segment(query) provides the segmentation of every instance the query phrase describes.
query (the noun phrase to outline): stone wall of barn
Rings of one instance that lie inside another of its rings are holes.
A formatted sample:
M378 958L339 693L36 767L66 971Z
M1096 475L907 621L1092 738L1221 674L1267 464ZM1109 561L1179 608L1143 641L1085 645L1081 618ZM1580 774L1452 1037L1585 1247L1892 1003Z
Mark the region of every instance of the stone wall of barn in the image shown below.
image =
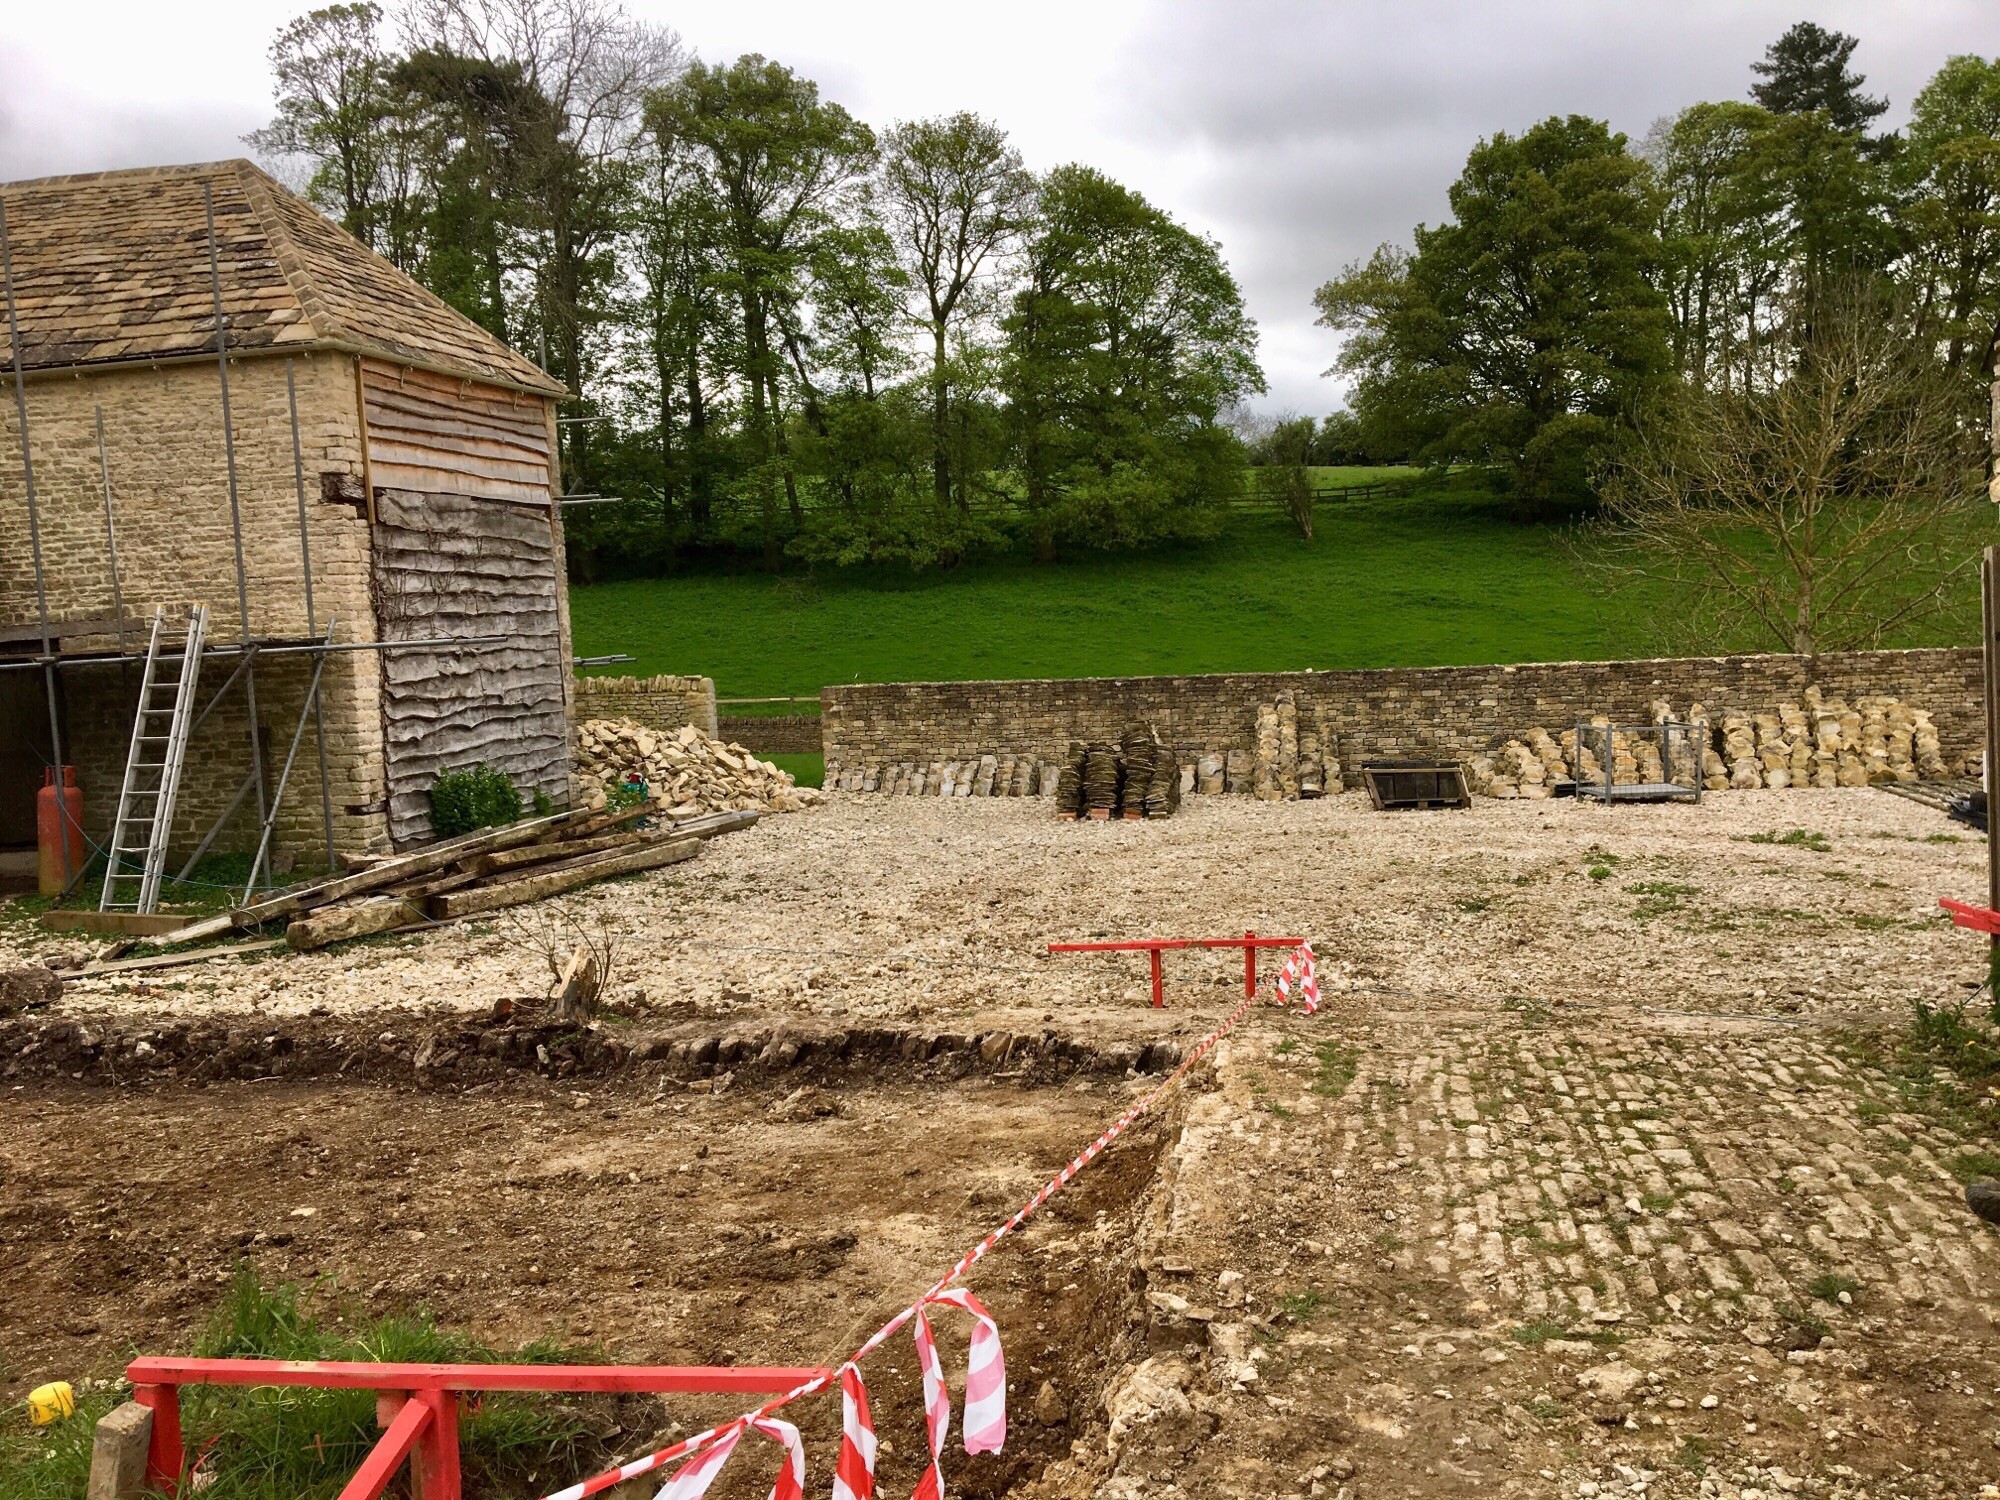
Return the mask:
M117 599L134 628L125 644L143 651L145 622L161 607L179 636L192 603L210 606L210 642L237 640L242 633L218 376L213 360L30 378L26 386L43 570L50 617L57 621L109 621ZM361 453L353 361L321 353L232 360L230 390L250 633L301 638L308 630L286 365L294 372L316 625L348 643L375 639L366 517L325 475L358 481ZM337 847L355 850L383 845L380 677L372 653L331 656L321 686ZM58 673L69 761L78 767L91 837L107 834L125 764L140 668L135 664L69 665ZM190 743L176 821L176 847L185 852L231 800L249 773L249 712L239 681ZM16 413L12 401L0 402L0 626L15 653L38 622L35 576ZM304 657L266 657L257 664L258 716L271 785L298 723L310 662ZM281 846L315 862L323 856L318 758L309 727L281 811L276 835ZM215 847L248 849L257 837L254 792L244 799ZM65 648L117 646L115 633L64 629ZM217 656L202 667L203 701L224 683L234 662ZM45 711L20 726L36 757L47 755ZM115 596L105 502L107 469L118 566ZM8 678L35 679L29 697L41 701L40 672L12 670ZM101 411L106 463L100 464L96 425Z

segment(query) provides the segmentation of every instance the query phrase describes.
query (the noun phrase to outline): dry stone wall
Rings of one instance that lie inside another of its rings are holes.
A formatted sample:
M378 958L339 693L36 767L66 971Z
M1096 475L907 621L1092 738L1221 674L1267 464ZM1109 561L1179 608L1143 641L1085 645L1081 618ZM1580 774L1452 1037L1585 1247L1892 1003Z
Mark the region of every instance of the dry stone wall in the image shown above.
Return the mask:
M1726 713L1769 714L1776 703L1805 701L1811 688L1827 699L1895 698L1925 709L1934 723L1943 761L1977 760L1983 733L1981 666L1977 648L1827 653L1810 666L1801 656L1774 655L1295 673L838 686L822 690L822 719L829 789L894 790L911 778L896 768L944 769L1026 761L1042 794L1041 767L1059 765L1070 739L1113 740L1132 722L1148 723L1196 772L1195 790L1255 791L1260 764L1260 709L1288 700L1300 748L1309 733L1329 777L1356 787L1364 760L1387 758L1466 758L1493 752L1534 724L1559 732L1601 715L1620 722L1648 722L1655 700L1700 701L1718 726ZM1287 764L1284 720L1263 730ZM1282 777L1269 791L1287 794Z
M724 739L744 744L759 754L817 754L822 752L821 723L819 715L733 715L721 718L719 734Z
M719 737L715 685L709 677L664 674L647 677L619 676L588 676L575 679L576 714L577 720L608 719L630 720L656 732L671 732L690 724L711 738Z

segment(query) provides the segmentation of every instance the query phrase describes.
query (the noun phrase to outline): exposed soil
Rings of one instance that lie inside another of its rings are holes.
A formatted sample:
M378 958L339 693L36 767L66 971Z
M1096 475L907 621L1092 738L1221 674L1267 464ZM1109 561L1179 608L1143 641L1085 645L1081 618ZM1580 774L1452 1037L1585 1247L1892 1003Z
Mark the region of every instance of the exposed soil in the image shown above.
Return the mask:
M133 1351L184 1351L242 1262L268 1282L334 1280L371 1314L417 1305L499 1347L557 1335L630 1362L793 1364L840 1358L1051 1175L1127 1098L1128 1085L1081 1080L1058 1091L987 1080L795 1093L732 1087L719 1096L664 1086L573 1090L530 1079L449 1095L347 1081L126 1089L51 1084L0 1095L0 1245L15 1291L0 1303L6 1401L47 1379L110 1373ZM1016 1428L1004 1454L956 1464L955 1490L992 1495L1069 1447L1070 1424L1036 1422L1033 1397L1046 1379L1084 1419L1132 1314L1133 1217L1171 1120L1138 1132L980 1270L976 1289L1001 1320L1016 1388ZM867 1370L893 1485L914 1484L921 1407L909 1343L899 1338ZM608 1447L629 1455L739 1409L729 1398L671 1398L669 1432L603 1433ZM798 1409L816 1461L831 1462L839 1407L826 1399ZM936 1319L955 1385L963 1372L963 1331L953 1314Z
M1058 825L1035 803L848 798L714 842L693 865L569 897L559 907L622 937L612 1012L585 1030L493 1008L546 990L543 960L499 922L297 956L71 984L55 1007L0 1025L0 1256L25 1291L0 1301L6 1399L45 1377L111 1371L130 1350L184 1348L241 1256L273 1280L334 1276L373 1312L419 1302L495 1344L554 1334L600 1341L617 1360L806 1362L841 1355L1096 1133L1240 995L1240 958L1185 950L1167 957L1167 1009L1148 1008L1140 956L1046 956L1050 939L1292 930L1315 939L1329 1007L1317 1018L1261 1013L1165 1115L1113 1150L973 1278L1006 1335L1014 1426L1003 1458L950 1459L954 1491L1065 1500L1227 1496L1966 1496L1987 1494L2000 1433L2000 1237L1964 1212L1957 1178L1992 1147L1999 1112L1893 1066L1911 1003L1964 1000L1982 976L1983 947L1939 916L1935 898L1983 891L1983 843L1930 810L1875 791L1720 794L1696 808L1483 803L1471 812L1376 816L1356 797L1282 806L1197 797L1164 824ZM907 1343L870 1367L889 1493L913 1481L920 1410ZM801 1411L821 1486L837 1406ZM769 1484L764 1456L732 1465L733 1495ZM49 951L21 924L0 924L8 955ZM683 1425L721 1416L727 1403L674 1402ZM638 1430L605 1435L621 1453L651 1446ZM944 1325L956 1383L963 1331Z

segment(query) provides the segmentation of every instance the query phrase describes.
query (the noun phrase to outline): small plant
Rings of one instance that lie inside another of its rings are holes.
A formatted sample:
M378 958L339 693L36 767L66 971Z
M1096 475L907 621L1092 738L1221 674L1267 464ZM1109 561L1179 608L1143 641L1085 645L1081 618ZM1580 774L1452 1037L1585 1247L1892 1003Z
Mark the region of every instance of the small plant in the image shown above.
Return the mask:
M1594 881L1603 881L1611 878L1614 872L1610 866L1605 864L1594 864L1587 871L1588 878Z
M524 805L520 793L506 773L481 763L468 767L440 772L430 791L432 829L439 838L452 838L483 828L509 824L519 820Z
M1356 1055L1353 1050L1335 1042L1322 1042L1315 1045L1315 1056L1318 1064L1317 1075L1312 1087L1313 1093L1325 1096L1334 1096L1343 1092L1356 1074Z
M1990 1152L1977 1150L1958 1153L1946 1163L1947 1168L1958 1181L1968 1185L1981 1179L2000 1179L2000 1157Z
M538 818L551 816L555 811L555 805L546 790L537 788L533 794L532 807L534 815Z
M1814 1299L1831 1303L1836 1303L1843 1294L1851 1295L1859 1290L1860 1283L1853 1278L1833 1273L1825 1273L1813 1279L1808 1285L1807 1290Z
M1558 1401L1546 1396L1536 1396L1523 1403L1524 1408L1530 1415L1543 1420L1556 1420L1565 1414L1565 1407Z
M1705 1442L1699 1436L1689 1435L1683 1439L1681 1447L1674 1457L1675 1464L1688 1471L1698 1475L1705 1472L1709 1461Z
M1827 836L1820 832L1801 829L1796 829L1783 833L1771 832L1737 836L1742 841L1759 844L1804 848L1816 852L1831 852L1832 846Z
M1280 1310L1297 1322L1309 1322L1328 1302L1326 1295L1317 1288L1308 1288L1285 1296L1280 1303Z
M619 782L607 791L607 808L612 811L622 811L645 804L649 795L647 786L636 782Z
M1568 1337L1568 1331L1562 1323L1549 1320L1538 1320L1513 1329L1510 1336L1516 1341L1528 1347L1538 1347L1550 1341Z

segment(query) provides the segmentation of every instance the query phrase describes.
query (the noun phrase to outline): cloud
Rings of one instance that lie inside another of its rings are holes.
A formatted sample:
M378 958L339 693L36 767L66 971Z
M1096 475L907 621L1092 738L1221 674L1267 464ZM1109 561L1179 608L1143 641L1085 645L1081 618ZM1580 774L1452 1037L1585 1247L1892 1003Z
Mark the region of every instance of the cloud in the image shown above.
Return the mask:
M89 92L61 77L47 57L32 57L16 45L0 44L0 181L179 162L207 161L247 155L241 136L267 122L269 109L234 100L150 99L141 94L108 97Z
M1697 100L1744 96L1762 49L1801 15L1860 37L1856 63L1899 121L1920 85L1953 53L2000 54L2000 7L1987 0L1624 0L1180 0L1010 0L1003 6L940 6L929 0L830 5L821 0L626 0L635 15L672 27L711 62L756 50L798 69L872 125L969 108L999 120L1037 170L1074 160L1097 165L1221 244L1262 330L1270 409L1330 410L1341 392L1320 374L1336 357L1334 335L1313 326L1312 290L1347 264L1446 215L1446 190L1478 138L1569 111L1595 115L1637 138L1657 119ZM313 0L207 0L199 26L187 25L185 7L123 0L64 6L14 0L0 52L0 178L233 156L270 111L264 50L273 32Z
M1492 0L1478 5L1422 0L1376 5L1247 0L1227 7L1194 5L1157 11L1107 83L1122 105L1113 126L1128 146L1144 142L1151 162L1178 164L1141 187L1157 200L1221 240L1265 335L1263 353L1274 405L1318 412L1337 403L1338 385L1319 376L1338 352L1333 334L1311 328L1313 288L1384 241L1407 243L1412 227L1447 216L1446 192L1474 142L1499 130L1517 132L1554 113L1601 117L1637 140L1655 120L1701 99L1744 97L1751 81L1750 63L1802 13L1862 38L1855 62L1900 120L1917 88L1954 52L2000 53L2000 12L1969 0L1892 7L1699 0L1606 7L1594 0Z

